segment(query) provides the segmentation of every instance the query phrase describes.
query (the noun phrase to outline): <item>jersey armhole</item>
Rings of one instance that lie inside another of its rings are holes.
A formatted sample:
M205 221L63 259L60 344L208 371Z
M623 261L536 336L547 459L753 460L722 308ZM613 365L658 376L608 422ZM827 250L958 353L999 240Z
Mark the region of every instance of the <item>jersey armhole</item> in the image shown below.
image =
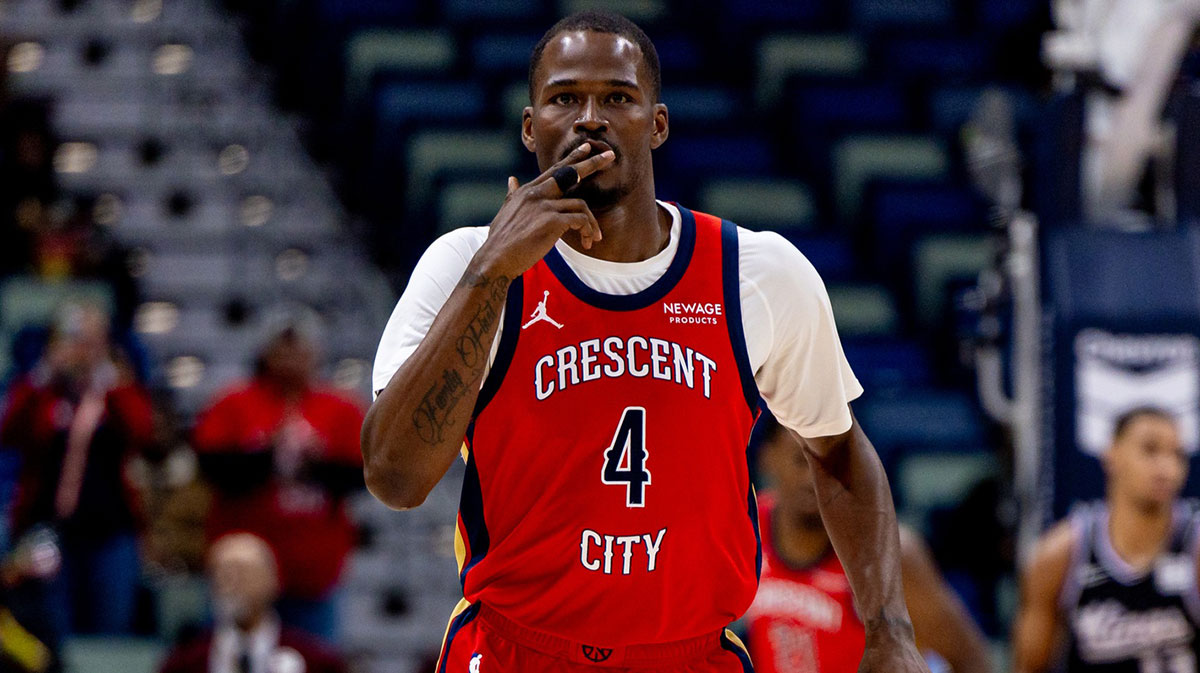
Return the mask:
M1191 572L1189 590L1183 593L1184 604L1193 622L1200 624L1200 586L1198 576L1198 568L1200 568L1200 512L1193 508L1191 510L1184 539L1183 550L1191 564Z
M727 220L721 220L721 243L723 291L727 317L726 321L734 357L737 363L744 396L750 413L757 418L759 393L750 362L742 315L740 296L740 275L738 234L736 225Z
M500 341L491 368L480 390L473 413L473 418L477 418L498 391L503 382L515 352L520 332L523 309L523 276L518 276L510 285L506 298L503 322L500 329Z
M1083 589L1079 575L1080 569L1086 560L1093 542L1091 538L1094 518L1092 507L1086 504L1081 504L1072 510L1068 519L1074 534L1074 539L1070 552L1068 565L1058 597L1058 605L1063 614L1068 615L1075 611Z

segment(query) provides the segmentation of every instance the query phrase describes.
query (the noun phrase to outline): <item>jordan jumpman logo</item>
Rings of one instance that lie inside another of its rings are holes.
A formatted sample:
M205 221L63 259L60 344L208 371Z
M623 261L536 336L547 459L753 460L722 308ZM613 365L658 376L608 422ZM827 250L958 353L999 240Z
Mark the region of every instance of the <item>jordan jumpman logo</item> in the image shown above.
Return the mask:
M537 307L531 315L531 320L522 326L522 329L525 329L537 322L542 321L548 322L560 330L564 326L547 315L546 305L549 293L547 289L544 293L544 299L538 303Z

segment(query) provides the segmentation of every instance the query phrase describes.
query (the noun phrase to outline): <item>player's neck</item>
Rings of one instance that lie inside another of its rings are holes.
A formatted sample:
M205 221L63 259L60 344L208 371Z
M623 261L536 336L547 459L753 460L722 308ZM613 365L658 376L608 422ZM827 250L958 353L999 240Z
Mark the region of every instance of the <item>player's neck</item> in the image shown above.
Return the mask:
M626 263L643 261L662 251L670 240L671 217L664 209L659 207L652 191L644 193L635 193L609 209L594 213L603 237L589 249L583 249L578 233L570 230L562 239L574 249L584 254L601 260Z
M1127 498L1109 497L1109 511L1108 532L1114 552L1133 567L1138 568L1148 567L1164 548L1171 529L1172 519L1172 509L1171 505L1155 506L1144 506Z
M773 538L776 551L787 564L794 566L807 566L818 562L830 552L831 542L821 520L819 515L793 515L781 515L773 521Z

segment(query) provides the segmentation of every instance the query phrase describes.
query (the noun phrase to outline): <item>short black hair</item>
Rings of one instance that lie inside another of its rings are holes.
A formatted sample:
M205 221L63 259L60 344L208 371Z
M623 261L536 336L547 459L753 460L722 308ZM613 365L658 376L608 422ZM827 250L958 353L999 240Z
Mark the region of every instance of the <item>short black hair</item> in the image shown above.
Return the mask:
M531 55L528 74L530 99L533 100L536 71L540 64L545 47L555 37L563 32L586 31L618 35L638 45L650 76L650 89L654 102L660 102L661 92L661 70L659 58L654 44L643 30L632 21L621 15L609 12L589 10L569 15L550 27L534 47Z
M1151 406L1140 406L1127 411L1121 414L1116 420L1114 425L1113 436L1114 440L1120 438L1129 428L1132 423L1138 419L1144 417L1156 417L1176 424L1177 420L1174 415L1162 408Z

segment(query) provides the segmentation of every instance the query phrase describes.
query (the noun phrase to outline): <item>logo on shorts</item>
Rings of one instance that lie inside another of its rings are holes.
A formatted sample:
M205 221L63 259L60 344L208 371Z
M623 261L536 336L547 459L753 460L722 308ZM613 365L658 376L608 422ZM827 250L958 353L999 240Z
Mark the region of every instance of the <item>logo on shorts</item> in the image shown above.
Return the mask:
M482 656L483 655L479 653L474 653L469 663L469 673L479 673L480 671Z
M603 648L587 645L582 645L582 650L585 657L590 661L596 663L604 662L610 657L613 652L613 648Z

